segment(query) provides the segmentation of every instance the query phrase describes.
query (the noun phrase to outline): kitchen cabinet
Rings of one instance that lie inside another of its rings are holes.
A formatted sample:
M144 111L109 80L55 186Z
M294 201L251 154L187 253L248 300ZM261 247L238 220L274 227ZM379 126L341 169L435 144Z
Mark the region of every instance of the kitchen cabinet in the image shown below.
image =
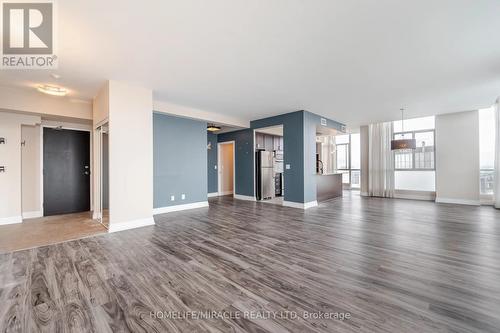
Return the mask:
M264 142L265 150L268 151L272 151L274 150L273 143L273 136L271 135L265 134L264 137Z
M258 133L255 133L256 145L256 149L263 149L265 148L264 141L264 134L260 133L256 132Z

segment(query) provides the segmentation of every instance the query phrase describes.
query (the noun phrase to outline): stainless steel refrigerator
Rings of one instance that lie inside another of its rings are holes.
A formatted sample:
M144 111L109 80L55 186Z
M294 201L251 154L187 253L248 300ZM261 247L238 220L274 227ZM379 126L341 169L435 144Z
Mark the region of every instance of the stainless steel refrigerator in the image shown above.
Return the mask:
M258 158L259 174L259 182L260 196L259 194L260 199L269 199L275 197L275 184L273 160L273 152L267 151L258 151L259 160Z

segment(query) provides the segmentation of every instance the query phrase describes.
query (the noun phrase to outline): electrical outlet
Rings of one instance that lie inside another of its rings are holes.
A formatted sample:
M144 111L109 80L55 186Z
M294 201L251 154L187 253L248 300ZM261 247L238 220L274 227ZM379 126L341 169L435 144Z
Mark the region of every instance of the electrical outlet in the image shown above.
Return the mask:
M290 164L286 164L286 169L291 169L291 165Z
M215 164L214 169L217 169L217 165L216 166Z
M187 195L183 194L181 196L181 200L185 200L186 196Z
M175 196L173 195L171 195L170 199L171 201L175 201Z

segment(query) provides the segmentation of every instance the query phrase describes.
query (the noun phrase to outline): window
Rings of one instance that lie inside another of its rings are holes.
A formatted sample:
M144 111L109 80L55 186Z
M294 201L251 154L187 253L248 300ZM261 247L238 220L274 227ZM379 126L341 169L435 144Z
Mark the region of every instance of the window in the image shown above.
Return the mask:
M479 122L480 144L480 193L483 195L493 195L493 186L494 182L493 178L494 174L495 146L495 111L493 107L490 108L479 110Z
M410 150L394 151L395 182L395 189L400 190L427 191L435 191L435 124L434 117L419 118L404 120L404 129L400 120L393 122L394 132L394 139L416 139L416 149Z
M335 137L336 149L336 171L343 174L343 183L350 185L351 188L360 188L360 134L351 134L349 135L340 135Z
M416 139L416 150L409 150L395 151L394 156L395 170L434 170L435 166L434 159L435 159L434 140L434 130L424 130L420 131L415 131L400 133L394 133L394 139Z

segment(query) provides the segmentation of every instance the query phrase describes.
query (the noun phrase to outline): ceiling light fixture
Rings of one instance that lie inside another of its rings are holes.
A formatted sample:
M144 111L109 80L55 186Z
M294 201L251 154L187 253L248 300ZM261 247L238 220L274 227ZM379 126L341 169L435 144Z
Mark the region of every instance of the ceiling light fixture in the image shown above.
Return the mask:
M61 87L50 85L39 85L37 88L37 90L43 93L56 96L64 96L68 93L67 89Z
M401 139L395 139L391 140L391 150L409 150L416 149L416 139L412 138L413 139L405 139L404 136L404 108L401 108L402 121L401 130L402 134L399 135L401 135Z
M217 126L213 124L208 124L207 127L207 131L214 132L221 130L221 127L219 126Z

